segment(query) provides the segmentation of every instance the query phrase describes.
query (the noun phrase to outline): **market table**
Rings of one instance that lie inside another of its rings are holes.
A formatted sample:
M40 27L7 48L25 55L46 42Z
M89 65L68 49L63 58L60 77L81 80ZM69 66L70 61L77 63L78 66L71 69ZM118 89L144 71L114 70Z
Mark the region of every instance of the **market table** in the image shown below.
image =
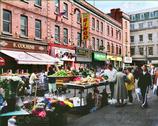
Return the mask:
M86 88L87 90L87 95L88 93L88 89L101 86L105 86L109 84L108 83L107 81L101 81L100 83L96 84L97 83L89 84L88 83L83 85L84 84L80 85L82 84L76 84L72 82L68 83L63 83L64 86L66 86L66 88L70 89L74 89L74 98L76 95L76 89L79 89L80 91L80 106L82 106L82 93Z

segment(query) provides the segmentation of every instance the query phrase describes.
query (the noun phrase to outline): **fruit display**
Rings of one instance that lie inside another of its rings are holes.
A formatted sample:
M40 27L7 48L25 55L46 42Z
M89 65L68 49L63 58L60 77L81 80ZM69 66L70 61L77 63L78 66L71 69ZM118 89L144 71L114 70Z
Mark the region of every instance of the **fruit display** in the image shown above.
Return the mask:
M85 78L78 78L80 77L74 78L74 79L73 83L81 85L92 84L98 84L102 81L104 81L106 80L102 77L98 77L96 78L90 77L89 76Z
M58 71L52 75L49 75L49 77L67 77L68 75L66 71L65 70L61 70L59 71Z
M71 71L61 70L59 71L58 71L54 74L52 75L47 76L49 77L70 77L74 76Z

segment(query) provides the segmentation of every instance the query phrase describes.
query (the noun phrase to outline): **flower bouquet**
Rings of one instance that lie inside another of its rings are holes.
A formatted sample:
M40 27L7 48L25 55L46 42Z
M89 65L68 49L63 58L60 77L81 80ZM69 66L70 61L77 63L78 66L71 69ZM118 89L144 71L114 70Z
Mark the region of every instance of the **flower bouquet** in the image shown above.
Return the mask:
M7 106L4 106L5 111L6 110L5 112L14 111L15 109L16 103L17 87L23 84L24 84L24 83L20 77L16 76L7 76L9 77L1 78L0 81L0 88L3 89L3 93L2 91L1 93L5 99L7 103Z

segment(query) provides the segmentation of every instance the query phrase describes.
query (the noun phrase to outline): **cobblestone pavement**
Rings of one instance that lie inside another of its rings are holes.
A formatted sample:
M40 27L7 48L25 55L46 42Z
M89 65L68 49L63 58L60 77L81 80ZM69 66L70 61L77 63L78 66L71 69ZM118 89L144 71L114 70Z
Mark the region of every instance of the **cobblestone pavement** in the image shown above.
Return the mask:
M152 96L150 92L150 94L148 100L149 106L147 109L143 109L141 108L139 103L135 100L134 104L132 105L127 105L123 107L116 107L112 105L109 105L97 111L81 117L77 117L79 118L73 120L68 123L68 126L158 126L158 97L156 96Z

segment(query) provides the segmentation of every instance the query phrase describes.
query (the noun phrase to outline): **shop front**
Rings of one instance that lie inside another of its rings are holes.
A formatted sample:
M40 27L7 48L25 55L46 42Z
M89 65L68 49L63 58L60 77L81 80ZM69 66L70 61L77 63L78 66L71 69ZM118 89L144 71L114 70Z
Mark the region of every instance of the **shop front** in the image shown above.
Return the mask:
M123 68L126 67L133 65L132 64L132 57L124 57L124 61Z
M9 70L13 71L11 72L15 72L18 70L22 70L26 72L32 72L32 70L46 70L46 65L51 64L53 64L58 61L56 59L52 57L47 54L47 45L44 45L29 43L17 41L13 41L3 40L5 41L0 41L1 48L0 49L0 57L3 58L3 59L5 63L2 67L5 73L6 72Z
M72 47L64 45L54 44L50 43L49 46L50 50L49 54L53 57L59 60L59 65L64 65L64 69L65 68L69 67L72 68L74 67L75 57L75 51L74 47Z
M93 56L92 54L93 58L92 56L93 60L93 66L97 66L102 67L100 66L105 66L107 59L107 55L105 53L97 52L93 52Z
M107 62L111 62L113 65L113 66L117 68L122 66L122 60L123 60L121 56L119 56L107 55Z
M92 60L92 51L88 49L82 48L77 47L76 50L76 60L75 61L76 67L85 66L83 67L91 66Z

